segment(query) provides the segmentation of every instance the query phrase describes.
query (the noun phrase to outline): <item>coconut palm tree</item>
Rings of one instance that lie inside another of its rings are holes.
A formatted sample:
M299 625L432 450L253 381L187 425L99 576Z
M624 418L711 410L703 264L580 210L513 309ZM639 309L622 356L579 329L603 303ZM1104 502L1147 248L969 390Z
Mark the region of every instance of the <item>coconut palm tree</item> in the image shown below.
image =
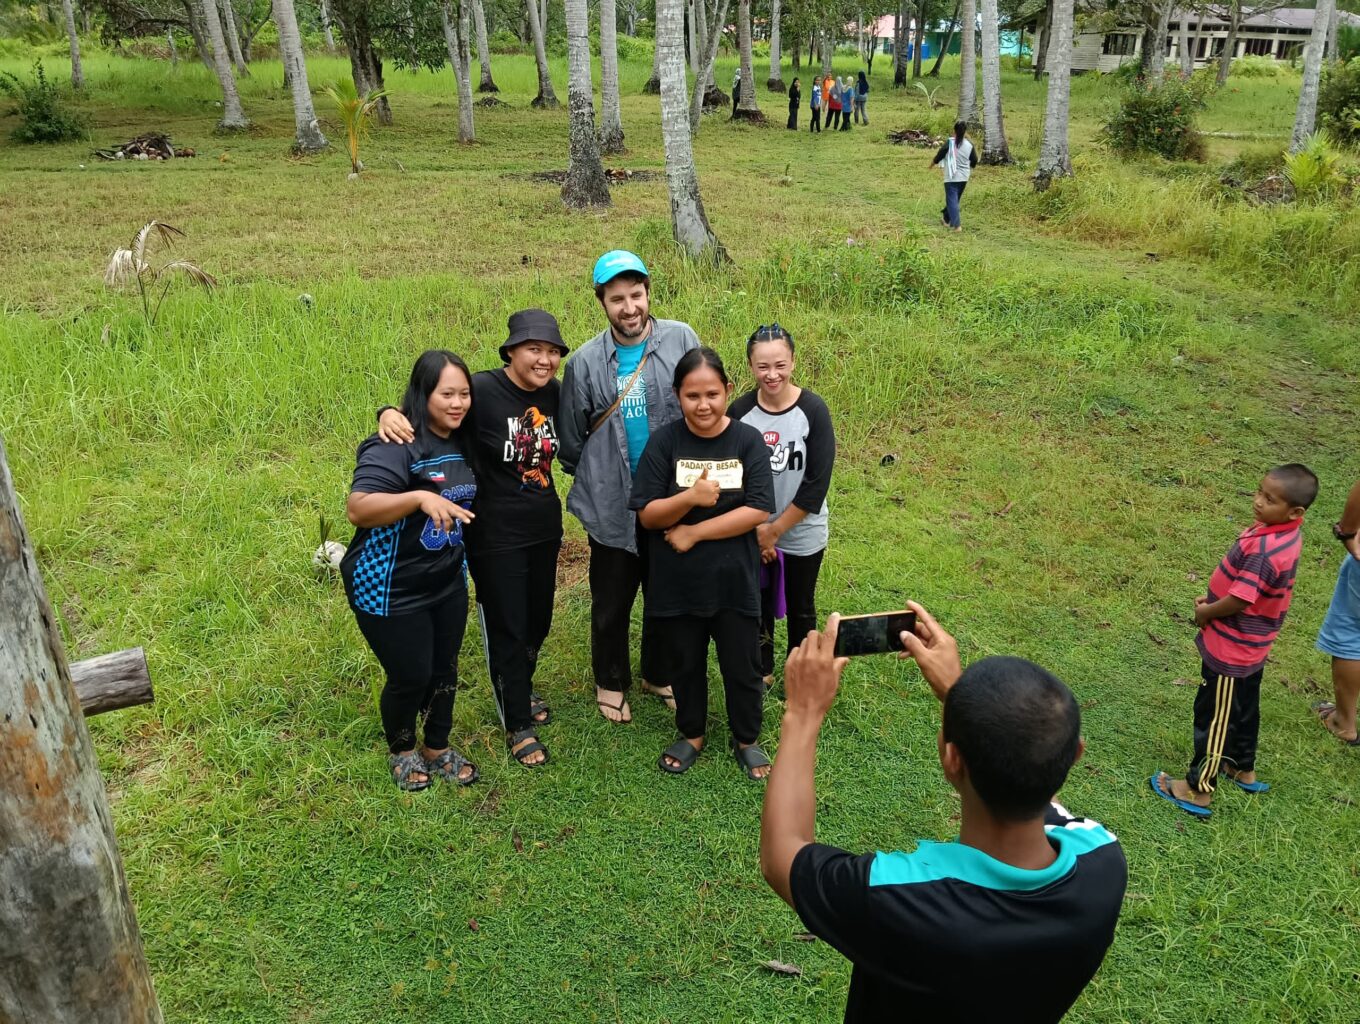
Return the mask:
M237 131L249 128L249 122L244 113L228 59L224 35L215 0L195 0L199 15L208 33L208 41L210 45L213 68L223 92L223 114L217 125L218 131Z
M475 134L467 36L467 1L462 0L456 24L449 0L443 0L441 7L441 23L450 65L454 72L458 97L458 140L463 143L475 143Z
M982 57L984 116L984 141L981 161L990 164L1007 164L1012 162L1005 136L1001 104L999 26L997 0L981 0L982 24Z
M753 68L750 0L739 0L737 24L740 56L741 93L733 116L739 119L763 121L764 119L757 102L754 85Z
M600 26L601 96L600 148L606 155L625 152L624 134L621 117L616 32L616 0L599 0Z
M787 88L782 79L781 70L781 40L780 36L781 20L781 0L771 0L772 4L770 20L770 74L767 80L767 88L771 91L779 93L787 93Z
M530 105L537 108L555 109L560 105L553 88L548 68L544 38L546 27L540 21L538 4L533 0L526 0L527 13L534 44L538 78L538 93Z
M1318 0L1314 13L1310 36L1304 52L1304 75L1289 149L1290 153L1297 153L1305 147L1314 131L1321 69L1324 61L1327 30L1331 22L1335 0Z
M587 0L565 0L568 54L569 164L561 195L565 204L573 208L610 205L610 197L602 163L594 116Z
M472 13L475 27L478 57L480 66L480 79L478 93L498 93L499 89L492 76L490 53L484 7L481 0L473 0Z
M83 71L78 36L76 29L72 0L62 0L63 17L68 38L72 67L71 80L73 89L80 90L84 87Z
M1189 28L1190 17L1192 12L1189 8L1181 8L1178 26L1178 40L1177 44L1180 75L1182 79L1189 79L1193 73L1194 67L1194 59Z
M292 0L273 0L272 9L278 35L280 52L295 112L295 131L294 152L313 153L324 149L330 144L320 129L313 106L307 75L301 37Z
M360 145L367 134L369 122L378 109L382 96L381 92L369 92L361 95L352 79L342 79L324 90L334 103L346 133L347 152L351 160L350 180L357 180L364 167L359 157Z
M961 76L957 118L971 125L979 124L977 103L976 42L977 0L962 0L960 20L960 58Z
M250 77L250 72L241 47L240 35L232 0L220 0L219 14L222 21L224 34L231 60L236 70L237 75L243 77Z
M686 75L682 0L656 0L656 45L661 57L661 111L667 182L670 200L673 234L676 241L691 257L719 261L727 259L726 251L709 226L701 199L691 140ZM695 92L702 95L704 82L700 79L695 82ZM716 49L716 39L710 39L710 47ZM724 14L728 3L723 0L722 5ZM721 16L716 23L721 26Z
M724 23L730 4L730 0L715 0L714 19L706 28L705 39L706 47L701 60L701 69L695 80L693 93L690 99L689 123L691 136L698 131L703 110L715 92L721 97L713 81L713 70L722 34L721 27ZM717 104L723 104L726 100L719 99Z
M1048 188L1053 178L1072 175L1072 167L1068 146L1068 127L1070 104L1071 59L1074 24L1073 0L1054 0L1047 53L1048 82L1044 124L1034 180L1036 190L1042 191Z
M327 0L320 0L319 8L320 20L323 32L323 37L328 51L332 53L336 52L336 44L332 28L331 17Z

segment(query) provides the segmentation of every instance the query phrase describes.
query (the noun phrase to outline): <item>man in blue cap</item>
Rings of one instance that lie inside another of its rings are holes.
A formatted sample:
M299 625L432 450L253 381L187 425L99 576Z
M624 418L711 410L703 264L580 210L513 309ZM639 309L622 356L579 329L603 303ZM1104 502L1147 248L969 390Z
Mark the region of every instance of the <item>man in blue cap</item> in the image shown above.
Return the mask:
M649 434L682 415L671 384L677 362L687 351L699 347L699 338L688 324L651 317L649 303L650 276L640 257L630 252L616 249L598 258L592 275L594 290L609 323L606 329L583 345L567 364L563 380L559 422L559 465L575 478L566 507L581 522L589 537L590 561L592 667L601 715L613 722L632 721L626 694L631 684L629 631L632 608L646 574L645 545L639 544L636 514L628 508L632 481ZM670 686L659 684L656 644L645 616L641 647L642 687L675 708Z

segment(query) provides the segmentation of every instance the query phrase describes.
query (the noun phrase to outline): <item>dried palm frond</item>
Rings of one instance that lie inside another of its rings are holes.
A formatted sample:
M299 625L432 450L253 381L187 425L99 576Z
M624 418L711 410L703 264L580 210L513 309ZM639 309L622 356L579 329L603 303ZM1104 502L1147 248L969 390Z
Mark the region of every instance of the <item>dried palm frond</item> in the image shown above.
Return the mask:
M121 248L114 251L109 260L104 275L104 282L106 286L113 287L124 283L136 277L149 268L144 261L137 261L132 250Z
M168 249L172 248L176 239L185 237L184 232L170 225L154 220L145 224L135 235L130 248L119 248L111 255L104 274L105 285L112 287L131 281L135 282L142 302L144 318L148 326L154 325L161 305L168 291L171 280L176 273L183 274L209 292L217 285L217 280L198 266L186 260L173 260L156 269L148 259L148 250L156 241ZM163 279L163 284L153 306L151 293Z
M134 239L132 249L136 256L139 263L145 260L147 243L153 235L157 236L167 248L172 248L175 237L184 237L184 232L172 226L153 220L143 226Z
M157 274L158 278L163 277L172 272L177 271L184 274L207 291L209 291L218 284L215 278L194 264L184 260L177 260L163 266Z

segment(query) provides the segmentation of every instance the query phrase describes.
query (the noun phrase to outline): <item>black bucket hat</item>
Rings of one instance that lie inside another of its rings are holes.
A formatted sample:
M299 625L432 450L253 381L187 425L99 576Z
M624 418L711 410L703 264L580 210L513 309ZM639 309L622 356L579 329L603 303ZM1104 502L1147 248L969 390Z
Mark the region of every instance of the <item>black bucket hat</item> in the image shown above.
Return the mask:
M564 357L570 350L562 339L557 319L542 309L528 309L518 311L510 315L507 322L508 336L505 342L500 346L499 353L502 361L508 364L510 360L509 352L513 347L528 341L537 341L553 345L559 349Z

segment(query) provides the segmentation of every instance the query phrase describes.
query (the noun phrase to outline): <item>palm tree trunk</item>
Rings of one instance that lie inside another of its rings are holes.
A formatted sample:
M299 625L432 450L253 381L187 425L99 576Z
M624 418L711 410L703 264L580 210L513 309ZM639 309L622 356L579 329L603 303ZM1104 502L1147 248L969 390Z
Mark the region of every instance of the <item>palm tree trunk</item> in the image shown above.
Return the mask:
M703 206L693 155L690 127L693 113L687 110L687 94L684 54L682 0L656 0L656 48L660 55L662 132L674 238L690 257L718 262L727 259L726 251L709 226ZM715 54L722 21L722 15L715 21L718 28L711 34L709 54ZM700 79L695 82L694 93L701 101L705 83ZM727 0L721 0L722 14L726 12ZM704 62L711 66L711 58Z
M594 116L587 0L565 0L568 59L569 165L561 194L564 202L570 208L610 205L610 197L602 163Z
M1012 162L1005 136L1002 114L1000 67L998 7L997 0L981 0L982 18L982 50L984 109L984 142L981 161L990 164L1008 164Z
M1194 67L1194 57L1189 30L1189 20L1191 13L1188 8L1181 10L1178 28L1178 56L1181 79L1189 79L1193 73Z
M241 50L239 26L237 24L235 13L231 0L220 0L220 14L229 53L237 74L243 77L249 77L250 73Z
M1324 61L1327 30L1331 20L1336 0L1319 0L1314 12L1311 32L1304 54L1304 75L1290 145L1290 153L1297 153L1303 148L1314 131L1321 69Z
M336 45L332 27L329 8L327 0L320 0L320 17L325 43L329 52L334 53L336 50Z
M454 73L458 100L458 138L461 143L475 143L475 131L469 61L466 57L468 50L466 38L467 26L463 24L462 14L466 3L460 3L460 14L456 24L452 13L450 0L443 0L441 7L441 23L450 65Z
M167 29L167 37L169 52L172 68L177 67L178 63L178 52L173 29Z
M180 0L186 12L186 18L190 35L193 39L200 59L206 68L215 72L215 65L199 0Z
M1242 15L1240 0L1231 0L1228 17L1229 26L1223 49L1219 58L1219 65L1216 80L1219 87L1223 86L1228 79L1233 58Z
M1040 21L1036 36L1035 47L1032 61L1034 81L1040 81L1047 68L1047 55L1051 42L1054 0L1047 0L1043 17Z
M687 138L698 132L703 109L707 106L726 104L726 98L713 83L713 70L722 34L721 29L730 5L730 0L715 0L714 19L706 28L706 45L701 72L695 79L693 94L690 99L689 130ZM716 93L716 104L710 102Z
M654 47L654 57L652 71L651 75L643 87L644 94L658 94L660 91L660 56L659 49Z
M699 68L699 52L696 23L695 0L688 0L685 5L686 45L687 64L690 72L697 73Z
M912 66L912 77L918 80L921 76L922 59L921 54L927 18L926 0L918 0L916 7L916 26L913 43Z
M62 0L63 16L66 30L68 37L71 62L72 66L71 79L73 89L80 90L84 88L84 81L78 34L76 28L73 5L72 0Z
M908 63L907 52L910 47L910 42L912 31L909 13L909 0L900 0L897 21L899 26L900 37L895 55L893 83L894 87L904 87L907 80L907 67Z
M1053 178L1071 176L1072 170L1068 142L1070 98L1071 59L1074 25L1073 0L1053 0L1047 61L1047 94L1043 130L1034 180L1035 190L1047 190Z
M478 57L480 68L480 79L478 93L496 93L500 90L492 78L491 58L483 0L473 0L471 7L475 26Z
M1157 20L1149 33L1145 32L1142 66L1149 79L1157 83L1164 77L1166 51L1173 0L1161 0L1157 9Z
M604 154L625 153L625 141L621 118L621 113L616 28L616 0L599 0L600 24L601 84L601 105L600 148Z
M770 74L767 80L767 87L771 92L786 93L788 89L782 79L781 68L781 39L780 34L781 0L771 0L770 37Z
M249 122L244 113L228 58L225 39L215 0L197 0L198 10L207 32L213 68L223 92L223 114L217 126L218 131L236 131L249 127Z
M824 77L832 73L832 65L834 54L834 38L830 30L823 26L818 29L818 36L820 47L820 59L822 67L822 73Z
M1331 17L1329 22L1325 52L1327 61L1334 62L1339 58L1339 21L1340 9L1339 4L1333 3Z
M951 47L954 35L957 30L961 9L961 0L956 0L949 27L944 43L937 56L935 62L927 76L938 78L943 60Z
M764 119L757 102L754 84L751 25L751 0L739 0L737 22L741 76L741 93L738 99L735 116L739 119L762 121Z
M978 124L976 50L977 0L962 0L962 10L960 30L961 60L961 75L957 119L972 125Z
M295 115L295 140L293 148L295 152L312 153L325 149L329 143L320 129L315 113L309 86L301 38L296 16L293 0L273 0L273 14L278 34L281 57L287 73Z
M531 33L533 37L538 78L538 94L530 105L537 108L555 109L560 105L554 91L548 69L544 37L546 28L540 23L538 6L535 0L526 0L526 4Z

